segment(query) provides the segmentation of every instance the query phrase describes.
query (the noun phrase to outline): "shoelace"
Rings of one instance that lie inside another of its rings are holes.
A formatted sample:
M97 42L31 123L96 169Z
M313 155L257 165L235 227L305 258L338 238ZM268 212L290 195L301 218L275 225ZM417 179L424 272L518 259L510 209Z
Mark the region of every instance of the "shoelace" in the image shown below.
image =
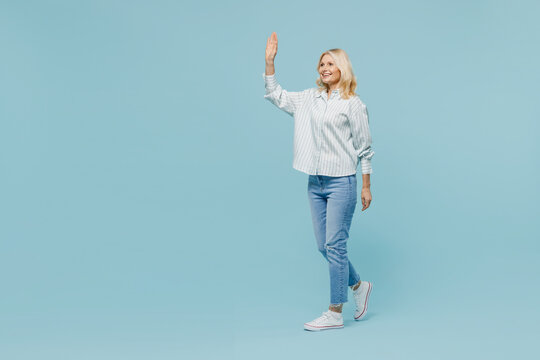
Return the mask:
M321 316L315 320L316 323L320 323L332 318L329 312L330 310L323 312Z

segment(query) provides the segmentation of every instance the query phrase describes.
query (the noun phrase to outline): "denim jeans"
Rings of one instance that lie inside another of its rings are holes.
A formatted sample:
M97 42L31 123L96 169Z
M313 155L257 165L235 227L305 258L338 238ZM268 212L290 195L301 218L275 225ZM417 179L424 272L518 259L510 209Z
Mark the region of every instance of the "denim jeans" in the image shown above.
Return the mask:
M356 174L346 176L335 177L320 175L309 175L308 186L308 194L312 217L315 236L319 250L327 261L329 265L330 281L330 304L338 304L347 302L348 288L361 280L348 258L347 243L350 228L357 201L357 181Z

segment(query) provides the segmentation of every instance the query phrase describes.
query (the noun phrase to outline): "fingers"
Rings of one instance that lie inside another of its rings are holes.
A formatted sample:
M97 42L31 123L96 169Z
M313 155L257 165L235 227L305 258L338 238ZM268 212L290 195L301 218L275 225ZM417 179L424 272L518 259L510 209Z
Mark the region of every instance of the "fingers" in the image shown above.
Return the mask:
M366 197L362 196L361 199L363 207L361 210L363 211L369 207L371 202L371 199L369 199Z
M277 44L277 36L276 32L273 32L269 38L268 37L267 43L270 43L278 45Z
M276 32L272 32L271 36L267 38L266 51L266 56L267 60L269 59L273 60L274 59L276 54L277 54L277 36Z

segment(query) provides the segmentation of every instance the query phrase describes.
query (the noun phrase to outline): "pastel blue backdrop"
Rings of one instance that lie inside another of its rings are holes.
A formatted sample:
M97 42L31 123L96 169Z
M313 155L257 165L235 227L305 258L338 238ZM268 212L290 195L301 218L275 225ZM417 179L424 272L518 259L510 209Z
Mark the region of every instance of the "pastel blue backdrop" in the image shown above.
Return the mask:
M0 358L5 359L340 359L537 359L540 315L539 264L539 155L540 7L537 1L228 1L0 1L0 287ZM275 76L284 88L295 92L315 85L315 65L322 51L339 46L348 52L358 79L357 93L368 106L373 142L372 206L362 213L358 205L350 232L349 255L361 277L374 283L367 319L354 323L352 295L344 307L345 329L314 333L303 331L303 323L320 315L329 304L328 267L315 245L306 191L308 175L292 170L293 119L263 99L264 52L267 38L275 30L279 38Z

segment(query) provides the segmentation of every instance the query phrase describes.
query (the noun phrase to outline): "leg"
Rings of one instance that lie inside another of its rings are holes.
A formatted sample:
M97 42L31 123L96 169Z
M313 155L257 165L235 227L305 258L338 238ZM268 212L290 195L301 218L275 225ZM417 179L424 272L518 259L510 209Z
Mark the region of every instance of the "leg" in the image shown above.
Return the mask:
M331 288L331 304L338 304L347 302L347 286L356 284L360 279L349 261L347 251L347 241L349 237L349 231L357 201L355 176L350 176L338 177L329 180L327 188L328 192L326 219L326 243L325 243L327 258L329 265Z
M310 176L308 186L308 195L311 213L314 232L319 252L326 258L326 250L324 246L326 241L326 216L327 200L323 193L320 191L320 187L315 177Z
M321 187L316 176L309 176L308 185L308 195L310 206L315 237L316 239L318 249L325 259L328 260L326 248L326 235L327 213L327 198L325 191L321 192ZM360 278L350 261L348 259L349 275L348 286L354 286L358 284L360 280ZM354 178L354 192L356 195L356 178Z

